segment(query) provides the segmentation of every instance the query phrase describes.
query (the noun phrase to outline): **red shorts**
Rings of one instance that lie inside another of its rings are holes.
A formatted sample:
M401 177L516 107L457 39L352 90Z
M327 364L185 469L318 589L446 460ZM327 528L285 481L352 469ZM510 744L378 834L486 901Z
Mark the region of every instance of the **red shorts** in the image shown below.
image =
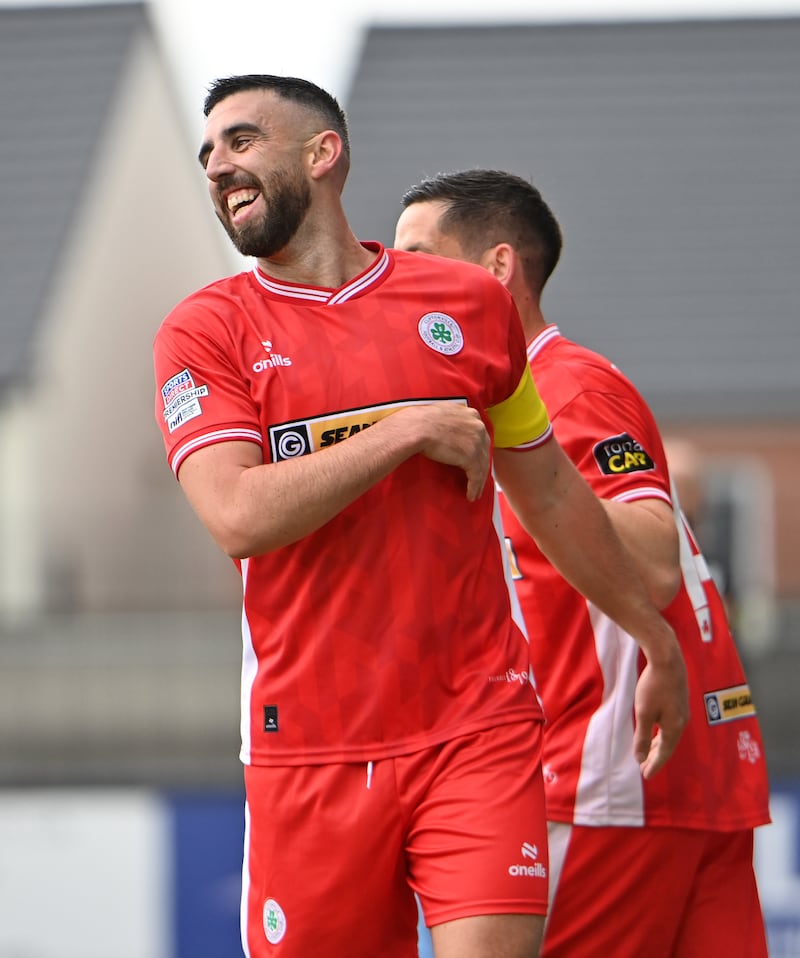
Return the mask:
M587 827L550 823L550 847L553 876L553 899L540 958L594 958L598 955L612 955L616 958L707 958L711 955L723 955L727 958L767 958L766 938L753 865L753 830L726 833L674 828Z
M541 767L541 723L513 724L463 737L420 752L367 764L284 767L245 767L247 803L242 919L246 955L253 958L412 958L417 955L417 893L428 925L478 914L544 914L547 906L548 880L547 840Z

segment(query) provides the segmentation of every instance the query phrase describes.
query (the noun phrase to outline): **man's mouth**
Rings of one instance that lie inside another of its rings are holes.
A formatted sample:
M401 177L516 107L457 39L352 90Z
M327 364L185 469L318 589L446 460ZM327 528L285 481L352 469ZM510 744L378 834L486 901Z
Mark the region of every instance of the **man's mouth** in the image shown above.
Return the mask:
M258 190L248 188L234 191L229 194L226 199L227 210L235 216L243 209L252 204L257 198L259 194Z

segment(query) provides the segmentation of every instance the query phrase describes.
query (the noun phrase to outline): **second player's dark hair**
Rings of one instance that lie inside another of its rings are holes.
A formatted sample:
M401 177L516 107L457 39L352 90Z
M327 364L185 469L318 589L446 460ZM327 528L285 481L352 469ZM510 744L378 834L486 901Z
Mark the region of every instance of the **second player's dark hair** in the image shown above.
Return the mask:
M448 206L438 222L443 233L454 235L468 255L478 258L485 249L505 241L513 246L522 260L528 285L539 293L559 261L563 243L561 229L555 216L538 191L530 182L515 174L492 169L473 169L427 178L409 189L401 199L404 208L419 202L440 201Z

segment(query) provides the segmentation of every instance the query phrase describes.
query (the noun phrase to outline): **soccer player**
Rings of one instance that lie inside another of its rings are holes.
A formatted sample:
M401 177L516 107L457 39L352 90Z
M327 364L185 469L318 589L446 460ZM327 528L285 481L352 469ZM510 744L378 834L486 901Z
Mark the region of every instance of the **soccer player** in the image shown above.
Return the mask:
M334 97L304 79L252 74L215 81L205 101L206 122L199 158L217 216L240 253L256 258L253 269L214 283L181 301L166 318L155 340L156 410L170 466L192 506L216 542L238 564L243 581L241 727L246 796L242 910L242 942L249 958L409 958L416 953L416 892L433 929L437 958L529 958L538 952L547 901L548 864L540 747L542 715L530 677L527 644L502 541L491 469L518 495L520 514L547 554L596 603L638 637L647 656L631 748L644 776L655 774L674 750L688 716L685 667L675 635L653 604L594 495L556 441L530 375L518 312L503 285L476 266L387 250L353 236L340 200L350 162L346 118Z
M769 822L768 787L763 744L752 698L719 595L673 491L658 426L640 393L609 360L562 337L558 327L545 321L541 309L542 290L560 258L562 239L559 224L539 193L528 181L503 171L471 170L431 178L407 191L395 233L397 249L437 254L478 264L497 277L513 295L523 321L533 375L558 440L600 498L622 541L628 546L653 597L677 633L688 668L691 718L673 756L658 777L642 778L631 753L632 717L642 656L625 627L580 594L552 567L504 499L502 514L531 645L532 666L546 716L544 748L545 789L550 838L551 902L542 958L692 958L716 953L743 958L766 958L764 929L752 861L754 827Z

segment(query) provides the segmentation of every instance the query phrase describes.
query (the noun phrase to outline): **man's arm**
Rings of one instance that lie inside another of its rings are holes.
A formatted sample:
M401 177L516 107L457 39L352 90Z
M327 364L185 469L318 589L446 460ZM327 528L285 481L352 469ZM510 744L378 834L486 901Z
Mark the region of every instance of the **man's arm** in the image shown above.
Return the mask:
M221 442L201 448L187 457L179 469L179 481L190 503L219 546L232 558L243 558L264 553L289 544L318 529L411 456L419 453L433 460L462 469L465 474L465 493L471 501L479 498L488 476L490 439L478 412L459 403L442 402L403 408L346 441L308 455L276 463L263 464L260 447L248 442Z
M631 557L618 536L603 506L555 439L527 452L495 449L495 473L505 495L523 525L558 571L580 592L636 639L648 661L636 688L634 753L644 776L649 777L664 765L676 746L689 715L685 665L675 634L653 603Z
M653 601L659 609L664 609L676 595L681 582L680 551L678 531L672 507L665 500L652 498L630 501L600 500L620 539L628 551Z

